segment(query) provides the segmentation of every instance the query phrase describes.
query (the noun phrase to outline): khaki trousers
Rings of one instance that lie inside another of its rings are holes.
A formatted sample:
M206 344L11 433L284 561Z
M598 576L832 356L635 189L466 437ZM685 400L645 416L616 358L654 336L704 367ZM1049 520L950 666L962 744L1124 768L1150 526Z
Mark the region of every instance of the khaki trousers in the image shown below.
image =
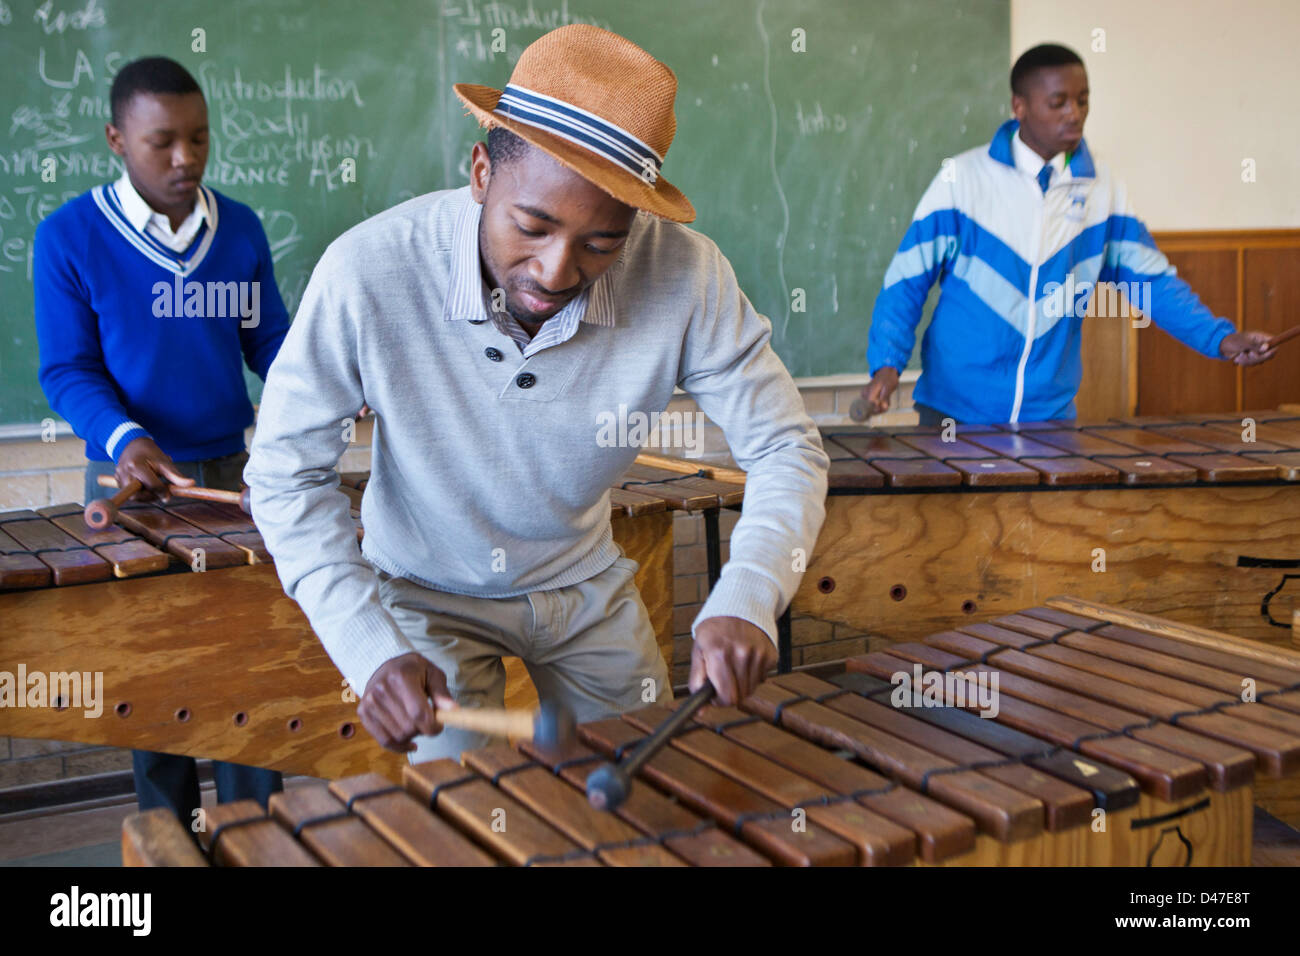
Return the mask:
M571 710L578 722L601 719L672 696L669 676L644 604L634 583L636 561L622 556L603 572L570 587L496 599L467 596L433 590L378 570L380 598L414 648L445 673L452 697L462 706L499 708L504 705L505 675L503 656L521 657L542 700L552 700ZM447 757L458 759L462 751L487 746L493 739L449 727L434 737L417 736L412 763Z

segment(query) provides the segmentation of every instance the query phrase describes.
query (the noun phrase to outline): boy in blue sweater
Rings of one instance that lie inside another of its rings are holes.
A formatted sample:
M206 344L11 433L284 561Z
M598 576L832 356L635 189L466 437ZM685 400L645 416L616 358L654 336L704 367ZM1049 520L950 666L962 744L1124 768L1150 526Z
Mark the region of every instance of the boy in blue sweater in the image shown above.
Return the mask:
M1169 264L1133 211L1125 189L1104 163L1094 161L1081 134L1088 111L1088 79L1079 55L1060 45L1041 45L1020 56L1011 73L1013 117L998 130L990 144L949 159L923 196L889 269L872 314L867 355L872 378L862 393L871 412L883 412L912 353L916 328L931 286L938 280L942 293L922 343L922 372L913 397L923 425L935 425L949 416L959 423L981 424L1073 418L1081 373L1081 324L1097 283L1118 283L1134 307L1184 344L1209 357L1253 365L1273 357L1265 332L1237 332L1231 320L1215 317Z
M66 203L38 226L34 250L35 315L40 349L39 379L50 404L87 443L86 501L112 494L96 484L99 475L114 474L121 485L138 479L149 493L163 493L167 482L239 489L245 460L244 431L254 419L243 376L244 363L264 379L288 329L288 316L276 287L268 241L253 210L200 185L208 154L208 123L205 99L193 76L172 60L155 56L129 63L116 75L110 94L112 122L106 125L107 145L125 162L125 174ZM133 762L140 810L167 805L187 825L200 804L195 760L189 757L134 751ZM263 804L280 785L280 773L217 761L214 768L219 801L255 798Z

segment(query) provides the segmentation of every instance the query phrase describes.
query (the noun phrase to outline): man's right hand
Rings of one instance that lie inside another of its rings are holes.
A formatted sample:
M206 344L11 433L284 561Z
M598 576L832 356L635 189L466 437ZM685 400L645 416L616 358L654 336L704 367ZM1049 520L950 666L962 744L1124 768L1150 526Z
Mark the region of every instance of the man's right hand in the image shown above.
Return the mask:
M139 437L130 442L119 457L115 469L115 476L119 487L125 487L131 480L138 480L144 488L139 497L143 500L148 500L155 495L161 497L165 495L168 483L183 486L193 485L194 481L178 472L173 461L150 437Z
M1276 353L1269 348L1271 337L1266 333L1259 331L1244 331L1230 334L1220 341L1220 353L1222 357L1239 365L1247 366L1256 365L1271 359Z
M434 736L442 729L437 721L435 708L450 709L456 706L450 695L443 672L418 653L413 652L389 660L379 667L370 678L358 707L358 713L364 726L382 746L402 754L416 749L411 739L418 734Z
M884 413L889 407L890 398L898 385L899 377L898 370L889 366L884 366L877 370L871 380L862 390L862 397L872 414Z

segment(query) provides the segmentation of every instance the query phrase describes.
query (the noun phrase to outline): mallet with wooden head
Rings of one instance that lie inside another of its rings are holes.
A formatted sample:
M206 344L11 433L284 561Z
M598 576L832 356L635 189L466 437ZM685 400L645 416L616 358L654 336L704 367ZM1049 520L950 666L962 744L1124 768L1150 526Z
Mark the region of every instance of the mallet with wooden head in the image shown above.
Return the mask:
M442 709L436 711L436 719L442 725L493 736L529 739L538 748L560 750L573 740L575 724L573 715L560 705L550 701L543 701L535 712L473 707Z
M1300 336L1300 324L1270 338L1266 344L1267 348L1272 349L1288 341Z
M236 505L247 514L251 514L250 491L246 486L240 492L195 486L168 485L164 494L169 496L224 503ZM97 479L99 486L113 488L119 487L116 478L110 475L100 475ZM139 489L138 481L135 488Z
M112 525L120 506L143 488L139 481L133 479L115 495L107 499L98 499L86 504L83 516L88 527L96 531L102 531ZM111 476L100 476L99 482L101 486L117 488L116 479ZM105 479L110 480L112 484L106 484Z

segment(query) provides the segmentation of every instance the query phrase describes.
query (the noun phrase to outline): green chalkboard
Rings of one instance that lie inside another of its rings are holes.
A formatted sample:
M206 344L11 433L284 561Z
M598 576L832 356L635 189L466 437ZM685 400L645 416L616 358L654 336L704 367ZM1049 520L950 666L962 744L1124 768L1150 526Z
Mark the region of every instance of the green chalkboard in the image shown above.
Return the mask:
M50 414L37 383L30 258L35 226L62 202L122 172L103 140L111 79L123 63L146 54L172 55L196 74L208 100L213 138L206 183L257 209L271 241L281 293L294 310L316 260L331 239L351 225L413 195L465 183L469 147L481 134L450 91L456 81L503 85L524 45L565 22L589 22L622 33L670 65L678 75L678 132L663 173L694 201L698 228L719 242L751 300L773 320L776 348L796 376L862 372L867 320L885 268L921 193L944 157L986 141L1006 111L1009 40L1009 0L523 0L513 3L472 0L169 0L165 3L118 0L0 0L0 116L5 119L0 150L0 424L35 422ZM356 182L344 182L339 170L347 158L356 160ZM56 179L41 176L51 156Z

